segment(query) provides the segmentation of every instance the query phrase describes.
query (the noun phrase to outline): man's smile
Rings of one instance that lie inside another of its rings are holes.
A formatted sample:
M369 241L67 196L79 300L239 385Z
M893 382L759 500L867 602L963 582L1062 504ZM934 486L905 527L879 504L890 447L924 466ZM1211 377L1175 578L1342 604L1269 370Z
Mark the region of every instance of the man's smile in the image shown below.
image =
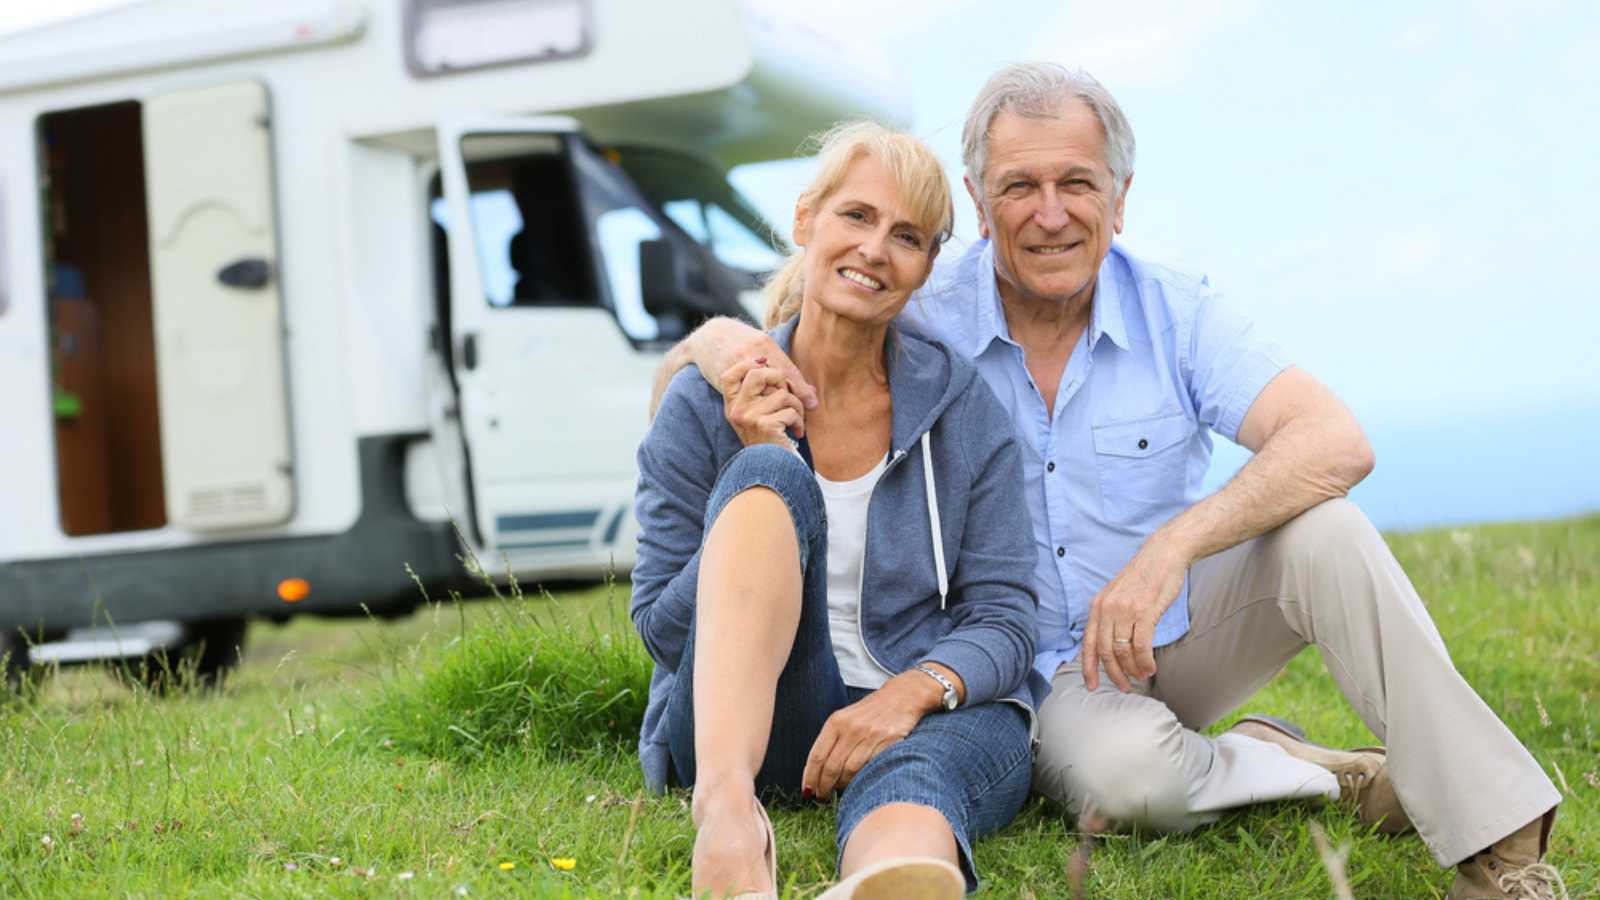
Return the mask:
M1074 249L1081 245L1083 241L1076 241L1070 243L1060 244L1040 245L1036 245L1028 247L1028 252L1038 255L1042 255L1049 256L1062 254Z

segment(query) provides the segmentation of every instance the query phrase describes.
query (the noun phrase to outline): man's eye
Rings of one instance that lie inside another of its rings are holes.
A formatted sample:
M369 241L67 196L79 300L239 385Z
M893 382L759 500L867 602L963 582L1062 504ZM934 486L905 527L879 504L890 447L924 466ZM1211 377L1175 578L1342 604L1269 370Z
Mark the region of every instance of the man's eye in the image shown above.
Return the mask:
M1030 187L1029 183L1025 181L1014 181L1006 185L1005 191L1009 193L1018 193Z

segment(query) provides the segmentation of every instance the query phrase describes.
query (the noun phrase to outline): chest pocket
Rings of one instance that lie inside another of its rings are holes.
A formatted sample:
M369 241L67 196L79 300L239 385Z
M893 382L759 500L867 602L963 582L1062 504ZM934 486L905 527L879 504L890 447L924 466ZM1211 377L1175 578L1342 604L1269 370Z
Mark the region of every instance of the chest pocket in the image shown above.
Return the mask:
M1108 522L1125 525L1136 525L1152 514L1173 508L1182 503L1186 486L1187 440L1196 430L1187 416L1180 412L1096 426L1092 429L1103 511Z

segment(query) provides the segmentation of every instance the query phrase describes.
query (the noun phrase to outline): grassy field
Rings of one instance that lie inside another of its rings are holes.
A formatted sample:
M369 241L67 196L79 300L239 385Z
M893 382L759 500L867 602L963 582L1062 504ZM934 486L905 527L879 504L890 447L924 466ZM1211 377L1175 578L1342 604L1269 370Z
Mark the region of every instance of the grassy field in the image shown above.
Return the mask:
M0 895L18 897L113 896L680 896L687 893L690 841L686 794L646 796L632 752L645 661L625 616L626 585L545 598L435 605L397 623L309 621L253 627L242 667L221 692L153 697L113 670L71 670L49 677L33 696L0 707ZM1459 669L1525 742L1566 796L1552 854L1575 898L1600 891L1600 516L1570 521L1446 530L1390 538L1452 648ZM1093 897L1328 897L1333 892L1309 829L1317 822L1335 846L1349 843L1348 874L1357 897L1437 897L1450 883L1415 838L1389 839L1366 833L1351 815L1335 807L1287 804L1231 815L1215 825L1183 836L1118 836L1097 842L1086 886ZM1067 863L1079 841L1070 824L1036 801L1012 826L977 849L989 896L1068 897ZM1248 705L1299 721L1324 742L1352 745L1372 740L1308 652ZM811 897L828 882L833 864L831 811L814 809L775 814L786 896Z

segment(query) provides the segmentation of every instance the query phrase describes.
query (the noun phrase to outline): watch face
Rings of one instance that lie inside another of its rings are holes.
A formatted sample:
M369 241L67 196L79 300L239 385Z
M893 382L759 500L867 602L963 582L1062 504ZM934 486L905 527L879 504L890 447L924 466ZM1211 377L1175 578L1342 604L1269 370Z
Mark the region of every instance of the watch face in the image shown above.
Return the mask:
M952 690L946 690L943 700L943 706L948 711L953 711L957 706L959 701L956 693Z

